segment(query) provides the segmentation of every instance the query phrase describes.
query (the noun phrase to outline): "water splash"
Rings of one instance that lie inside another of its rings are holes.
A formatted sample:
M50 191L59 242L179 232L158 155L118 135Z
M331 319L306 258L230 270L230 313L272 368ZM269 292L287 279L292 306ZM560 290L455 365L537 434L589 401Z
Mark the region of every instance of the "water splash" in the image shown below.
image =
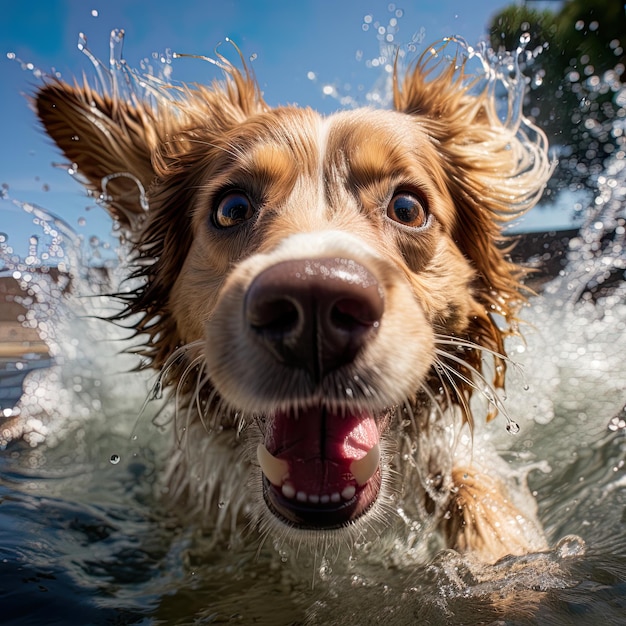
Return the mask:
M327 596L307 609L311 623L362 622L364 605L372 622L393 620L397 623L414 623L415 615L433 615L437 620L471 622L473 610L495 620L514 613L515 607L503 607L502 600L541 600L541 595L571 586L575 574L593 589L594 568L571 572L590 552L581 538L568 535L592 527L592 539L620 526L623 501L623 449L618 446L624 434L623 392L626 319L623 299L624 219L624 156L617 153L608 159L586 222L570 251L570 265L527 314L538 333L530 336L527 344L513 344L511 351L525 365L527 389L510 387L504 399L510 415L509 432L523 425L517 437L492 435L491 443L532 468L543 457L551 462L533 482L555 550L543 554L509 558L492 567L473 567L470 561L448 550L424 568L425 543L436 541L409 511L398 510L400 530L383 558L363 544L345 567L339 563L317 563L318 591L327 590ZM89 420L101 422L96 432L104 438L123 430L121 423L142 405L147 388L136 376L116 375L137 365L133 357L121 357L113 339L125 339L125 332L97 319L115 311L116 302L108 296L125 268L103 268L85 255L80 237L61 219L39 206L17 203L32 219L36 230L24 260L13 253L6 235L0 235L0 260L19 282L29 313L23 322L35 325L47 343L57 365L43 372L36 372L27 382L21 410L27 417L27 441L35 444L83 430ZM197 545L193 554L186 536L163 559L176 568L177 581L158 578L165 568L152 567L153 590L176 589L186 612L199 582L224 590L224 578L237 558L237 577L245 582L246 594L272 576L277 590L292 584L282 566L258 553L248 560L232 549L219 552ZM168 70L160 73L153 64L169 67L168 55L143 60L140 73L127 66L122 57L123 32L114 30L109 67L98 62L81 39L82 50L93 63L102 88L128 98L165 98ZM515 55L494 57L490 51L453 40L485 70L494 90L504 85L507 92L502 115L509 125L523 124ZM372 19L362 21L390 46L396 42L397 31L388 31ZM118 471L129 454L117 446L103 458ZM586 471L600 474L593 490L584 491L576 480ZM388 79L387 56L371 58L371 67ZM239 588L220 604L243 612ZM598 467L572 464L590 450L596 454ZM201 595L195 614L207 616L206 598ZM390 91L378 87L380 96L371 100L383 104ZM161 384L157 379L152 396L161 397ZM607 517L600 526L593 526L600 511ZM305 598L296 580L293 593ZM543 429L528 433L531 425L540 423ZM565 519L570 530L560 539ZM606 590L607 576L596 587ZM134 523L128 527L129 538L137 528ZM373 606L373 596L387 601ZM98 239L93 240L92 250L99 250Z
M35 332L47 348L46 368L31 372L25 380L21 402L11 410L10 420L0 423L0 446L20 437L32 445L46 441L51 446L91 420L103 418L115 404L109 376L101 373L108 372L115 378L120 371L135 369L138 359L120 353L114 341L126 339L130 331L118 329L103 320L120 309L120 305L110 294L127 273L124 264L103 264L101 260L111 256L98 237L91 237L87 248L83 244L83 240L64 219L37 205L13 200L13 204L32 217L33 227L39 230L39 234L30 236L28 254L23 258L15 254L5 234L0 242L0 267L3 275L12 277L21 291L13 300L24 307L26 313L19 320L24 327ZM137 384L137 380L124 386L128 390ZM103 340L106 335L113 339L113 344Z
M624 279L626 270L626 154L623 150L606 158L604 171L597 177L597 189L594 195L593 202L578 236L571 241L568 257L569 263L560 280L555 281L549 288L550 293L559 294L565 301L576 302L582 299L596 299L603 294L611 293L614 298L624 298L626 294ZM626 126L622 117L614 122L616 132L624 133ZM625 87L620 93L626 93Z
M353 85L349 83L340 84L329 82L323 82L316 72L310 70L306 77L315 84L319 84L323 95L335 99L343 108L354 108L366 105L385 107L390 105L393 95L392 85L394 68L396 64L401 68L407 59L421 47L426 37L425 29L421 28L404 39L400 36L402 18L404 17L404 10L391 3L387 6L388 14L385 19L379 20L372 14L364 15L361 25L362 31L372 33L376 42L376 51L369 56L362 48L355 51L355 60L375 75L374 84L368 88L363 84Z
M116 97L129 102L144 100L154 105L160 101L173 99L172 93L164 88L172 83L172 60L176 56L168 49L161 53L156 52L140 61L140 70L130 67L124 58L123 51L125 33L123 29L113 29L110 36L109 47L110 52L108 67L93 54L89 48L87 38L83 32L79 34L77 47L89 60L95 69L100 89L103 93L108 93Z

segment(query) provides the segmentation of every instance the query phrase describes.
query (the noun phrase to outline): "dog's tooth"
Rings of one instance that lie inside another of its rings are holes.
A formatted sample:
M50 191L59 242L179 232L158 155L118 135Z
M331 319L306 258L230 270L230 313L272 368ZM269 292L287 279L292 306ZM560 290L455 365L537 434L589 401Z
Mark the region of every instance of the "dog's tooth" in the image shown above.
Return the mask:
M320 497L320 501L322 504L326 504L330 502L330 496L326 494Z
M307 494L303 491L298 491L296 494L296 499L300 502L305 502L309 499L308 498Z
M320 499L320 497L319 496L315 494L312 494L308 496L308 498L309 502L315 504L319 503Z
M356 489L354 485L349 485L345 487L341 493L342 498L345 500L349 500L353 498L356 492Z
M356 481L359 486L363 485L374 475L378 468L380 460L380 448L378 444L375 444L363 458L353 461L350 466L350 470Z
M340 502L341 498L340 494L337 492L335 492L330 495L330 501L334 503L336 503Z
M291 484L286 483L282 485L282 494L287 498L292 499L294 498L296 494L296 490L295 489Z
M280 487L289 473L289 465L287 461L274 457L262 443L257 446L257 456L262 472L271 483L276 486Z

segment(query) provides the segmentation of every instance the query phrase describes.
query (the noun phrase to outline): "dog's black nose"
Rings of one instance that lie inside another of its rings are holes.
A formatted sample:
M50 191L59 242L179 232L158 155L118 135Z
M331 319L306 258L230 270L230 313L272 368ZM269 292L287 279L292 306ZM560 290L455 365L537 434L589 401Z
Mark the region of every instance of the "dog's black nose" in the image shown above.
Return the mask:
M329 372L353 361L366 342L379 328L384 309L384 299L381 287L371 272L362 265L352 260L342 258L293 259L278 263L261 272L252 282L245 297L245 313L248 324L256 337L284 364L308 371L313 381L317 383Z

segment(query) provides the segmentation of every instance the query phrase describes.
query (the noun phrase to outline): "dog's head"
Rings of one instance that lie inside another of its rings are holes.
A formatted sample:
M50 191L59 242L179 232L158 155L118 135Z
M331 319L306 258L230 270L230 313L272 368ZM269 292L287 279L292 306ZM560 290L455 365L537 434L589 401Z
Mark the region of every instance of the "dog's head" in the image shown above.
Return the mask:
M472 95L461 66L430 68L421 60L395 90L395 111L360 109L323 117L311 110L291 107L269 109L250 76L230 67L224 84L181 89L178 98L163 97L153 106L137 100L123 101L84 87L52 81L38 92L35 106L44 126L96 195L100 195L133 244L141 287L127 297L127 315L141 314L136 331L146 336L145 353L167 382L186 390L201 414L217 408L224 426L235 413L246 417L256 431L265 503L276 517L296 527L329 528L345 525L371 509L384 483L380 442L398 407L414 408L421 402L457 405L468 420L472 380L481 375L482 350L503 359L503 337L514 320L520 301L519 273L500 246L500 225L534 204L550 171L544 146L503 125L496 116L493 98L487 91Z

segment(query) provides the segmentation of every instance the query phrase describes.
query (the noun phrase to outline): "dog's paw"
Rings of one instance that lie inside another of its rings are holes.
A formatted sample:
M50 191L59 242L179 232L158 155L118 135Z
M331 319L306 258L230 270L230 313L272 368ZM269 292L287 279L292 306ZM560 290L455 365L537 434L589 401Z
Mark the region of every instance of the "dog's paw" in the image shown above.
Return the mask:
M534 516L523 513L512 503L503 484L488 475L464 468L456 469L452 473L453 485L453 496L445 520L445 528L449 543L454 549L472 554L483 562L494 562L507 555L521 555L547 549L546 541L539 526L534 520Z

